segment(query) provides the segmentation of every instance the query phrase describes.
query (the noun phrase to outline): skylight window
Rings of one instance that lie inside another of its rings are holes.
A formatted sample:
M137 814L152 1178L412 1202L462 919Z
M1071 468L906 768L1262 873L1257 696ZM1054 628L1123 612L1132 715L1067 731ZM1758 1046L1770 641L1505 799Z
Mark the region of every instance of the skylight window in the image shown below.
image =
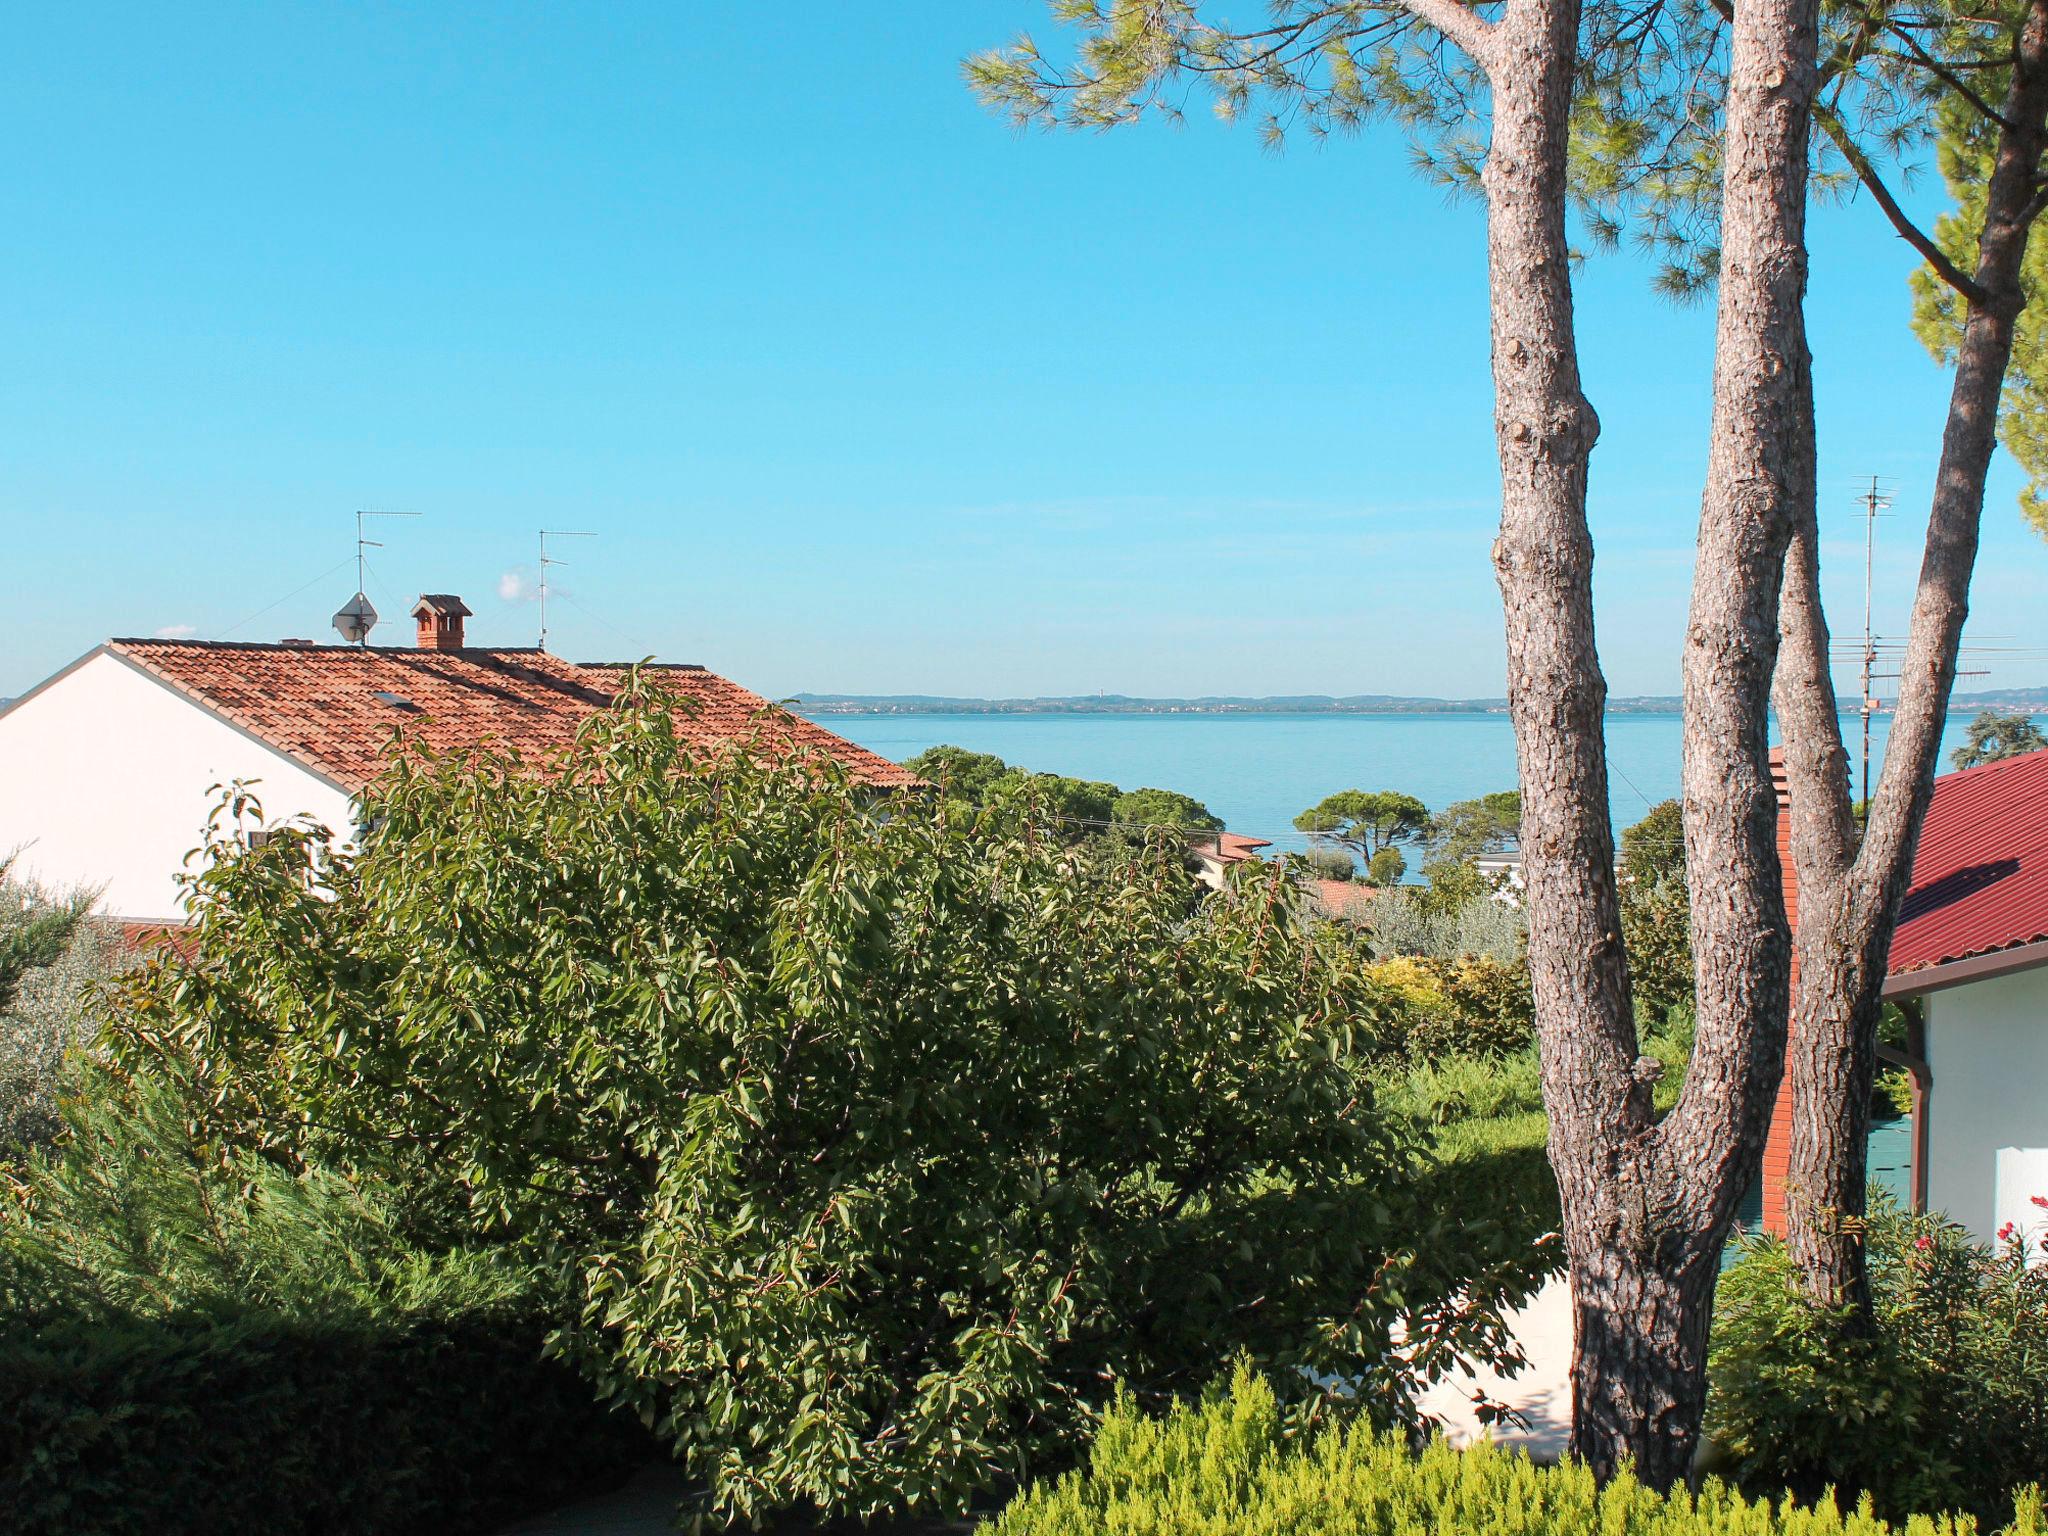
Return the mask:
M374 697L384 704L407 711L417 710L418 706L402 695L392 692L379 690L374 693Z

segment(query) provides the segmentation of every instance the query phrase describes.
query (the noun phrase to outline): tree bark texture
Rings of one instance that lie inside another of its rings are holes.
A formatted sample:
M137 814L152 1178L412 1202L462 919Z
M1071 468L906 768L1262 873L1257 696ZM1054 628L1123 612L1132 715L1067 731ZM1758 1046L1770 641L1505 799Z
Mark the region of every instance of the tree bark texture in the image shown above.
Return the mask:
M1780 612L1784 647L1775 691L1785 742L1800 913L1788 1086L1795 1099L1788 1193L1789 1246L1807 1289L1815 1299L1868 1313L1868 1274L1860 1227L1865 1208L1869 1108L1887 957L1928 803L1964 624L2000 401L2023 297L2020 277L2031 226L2040 212L2038 178L2048 138L2048 0L2033 0L2018 32L1973 278L1981 296L1967 307L1891 735L1859 842L1852 813L1847 764L1827 661L1828 634L1819 599L1817 519L1810 505L1795 527Z
M1687 811L1704 993L1696 1062L1678 1108L1660 1125L1651 1102L1657 1064L1640 1056L1619 923L1603 734L1605 688L1595 648L1585 491L1597 420L1582 391L1574 339L1564 201L1568 111L1579 7L1568 0L1516 0L1477 52L1492 80L1493 128L1486 170L1498 446L1503 476L1502 527L1494 554L1506 612L1510 705L1519 743L1532 979L1575 1314L1573 1452L1604 1475L1629 1456L1647 1481L1666 1486L1688 1471L1703 1409L1706 1337L1720 1249L1756 1159L1782 1065L1787 956L1764 731L1789 499L1811 494L1811 443L1790 406L1808 386L1799 305L1802 297L1806 109L1812 78L1814 0L1765 0L1737 17L1734 59L1743 101L1731 104L1730 257L1735 303L1722 328L1735 360L1717 378L1716 448L1688 656Z

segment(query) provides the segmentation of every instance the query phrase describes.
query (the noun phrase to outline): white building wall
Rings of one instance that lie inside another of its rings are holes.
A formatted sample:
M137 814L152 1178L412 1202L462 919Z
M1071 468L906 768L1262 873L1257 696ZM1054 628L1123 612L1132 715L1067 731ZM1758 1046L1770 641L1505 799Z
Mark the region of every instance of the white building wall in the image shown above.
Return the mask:
M216 785L248 779L269 823L308 813L345 838L352 825L349 797L279 752L255 740L111 653L92 657L0 717L0 853L20 849L16 871L60 888L100 887L99 911L126 920L174 920L183 916L177 877L189 852L199 846Z
M2035 1187L2048 1172L2048 968L2039 968L1943 990L1927 997L1928 1057L1933 1076L1930 1105L1928 1201L1988 1243L2006 1221L2016 1221L2023 1231L2047 1214L2030 1203L2034 1195L2048 1196L2048 1184Z

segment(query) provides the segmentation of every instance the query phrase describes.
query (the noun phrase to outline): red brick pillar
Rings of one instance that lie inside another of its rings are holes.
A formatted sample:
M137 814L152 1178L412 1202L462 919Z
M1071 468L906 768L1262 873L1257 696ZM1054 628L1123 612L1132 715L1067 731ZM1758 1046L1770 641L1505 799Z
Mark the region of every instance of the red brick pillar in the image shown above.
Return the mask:
M1793 1107L1788 1063L1787 1076L1776 1099L1764 1149L1761 1170L1762 1221L1765 1231L1782 1237L1786 1230L1786 1193L1789 1171ZM1798 890L1790 843L1789 790L1782 749L1773 749L1770 755L1772 778L1778 806L1776 840L1781 866L1781 881L1788 919L1796 933L1798 918ZM1792 960L1792 986L1796 997L1797 955Z

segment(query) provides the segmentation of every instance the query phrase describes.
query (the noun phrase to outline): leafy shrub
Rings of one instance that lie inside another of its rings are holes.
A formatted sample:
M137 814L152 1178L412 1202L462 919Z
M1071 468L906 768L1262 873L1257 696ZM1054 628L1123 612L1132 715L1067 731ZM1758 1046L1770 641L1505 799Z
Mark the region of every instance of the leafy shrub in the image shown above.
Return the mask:
M236 1322L205 1319L47 1324L31 1334L11 1327L0 1335L0 1505L12 1536L201 1536L244 1531L273 1536L436 1536L490 1528L625 1471L646 1449L630 1420L601 1412L574 1371L542 1357L542 1330L532 1318L478 1317L293 1321L259 1314Z
M1212 1390L1195 1406L1176 1405L1162 1418L1147 1418L1126 1401L1107 1416L1085 1469L1025 1491L994 1523L991 1536L1405 1536L1423 1532L1457 1532L1464 1536L1796 1536L1889 1536L1892 1528L1869 1513L1750 1502L1712 1479L1695 1495L1680 1488L1665 1496L1644 1487L1625 1471L1602 1488L1579 1462L1544 1468L1485 1442L1461 1453L1436 1440L1417 1454L1400 1435L1383 1433L1360 1421L1305 1428L1289 1420L1266 1384L1240 1367L1225 1390ZM2039 1536L2046 1529L2037 1495L2019 1505L2009 1536ZM1914 1524L1914 1536L1965 1536L1975 1525L1945 1519Z
M74 1082L79 1061L96 1027L90 1014L87 993L117 970L118 948L106 926L88 916L88 896L58 897L9 875L9 860L0 859L0 1160L47 1143L59 1130L59 1102Z
M1381 897L1372 908L1368 944L1374 956L1384 958L1406 955L1443 959L1477 956L1512 966L1522 959L1527 941L1527 916L1518 907L1495 899L1491 893L1478 894L1447 910L1405 891Z
M1387 887L1399 885L1406 873L1407 866L1405 857L1399 848L1382 848L1372 855L1367 864L1365 877L1368 883L1378 886Z
M1365 976L1381 990L1382 1005L1374 1038L1380 1049L1418 1063L1458 1056L1488 1057L1515 1053L1531 1045L1534 1038L1533 994L1525 961L1505 964L1483 956L1469 956L1452 960L1399 954L1367 966Z
M0 1224L0 1500L10 1533L423 1532L482 1530L622 1470L651 1451L637 1423L602 1408L572 1369L543 1355L547 1327L536 1277L482 1254L429 1255L407 1248L378 1198L317 1170L294 1174L249 1154L219 1153L194 1140L168 1084L103 1082L68 1106L70 1133L53 1156L32 1162Z
M1635 1002L1652 1021L1663 1018L1676 1008L1691 1006L1694 989L1694 968L1690 946L1689 909L1681 805L1674 799L1654 805L1641 821L1624 830L1621 838L1620 918Z
M1625 881L1620 891L1620 912L1623 941L1629 957L1631 985L1635 1001L1654 1019L1680 1007L1690 1007L1695 989L1689 925L1689 900L1683 875L1666 874L1646 885Z
M1312 844L1308 849L1287 853L1284 857L1286 863L1306 872L1311 878L1348 881L1355 879L1359 872L1354 855L1342 848Z
M130 996L115 1035L138 1068L189 1063L208 1135L292 1166L321 1165L406 1193L397 1217L412 1240L499 1247L565 1277L578 1303L556 1341L603 1392L637 1410L706 1482L710 1510L744 1518L805 1501L833 1514L953 1508L1071 1446L1119 1378L1145 1403L1188 1389L1242 1350L1308 1396L1351 1395L1388 1423L1408 1417L1423 1380L1503 1346L1499 1310L1537 1278L1506 1225L1435 1205L1417 1168L1420 1136L1376 1111L1363 1071L1372 996L1351 955L1322 946L1277 870L1255 867L1193 914L1175 851L1102 840L1090 851L999 816L984 835L913 801L880 814L823 759L771 759L767 747L702 760L677 738L664 696L643 682L544 764L486 752L454 763L401 756L370 796L379 829L359 855L316 860L310 833L239 853L226 832L195 888L193 954L161 954Z
M2000 1517L2015 1486L2048 1482L2048 1267L2030 1267L2016 1240L1994 1254L1951 1223L1880 1205L1868 1219L1875 1330L1861 1333L1841 1314L1809 1301L1781 1243L1755 1239L1721 1281L1710 1369L1709 1433L1733 1456L1736 1473L1749 1485L1817 1494L1826 1487L1870 1495L1881 1512L1963 1508L1987 1521Z

